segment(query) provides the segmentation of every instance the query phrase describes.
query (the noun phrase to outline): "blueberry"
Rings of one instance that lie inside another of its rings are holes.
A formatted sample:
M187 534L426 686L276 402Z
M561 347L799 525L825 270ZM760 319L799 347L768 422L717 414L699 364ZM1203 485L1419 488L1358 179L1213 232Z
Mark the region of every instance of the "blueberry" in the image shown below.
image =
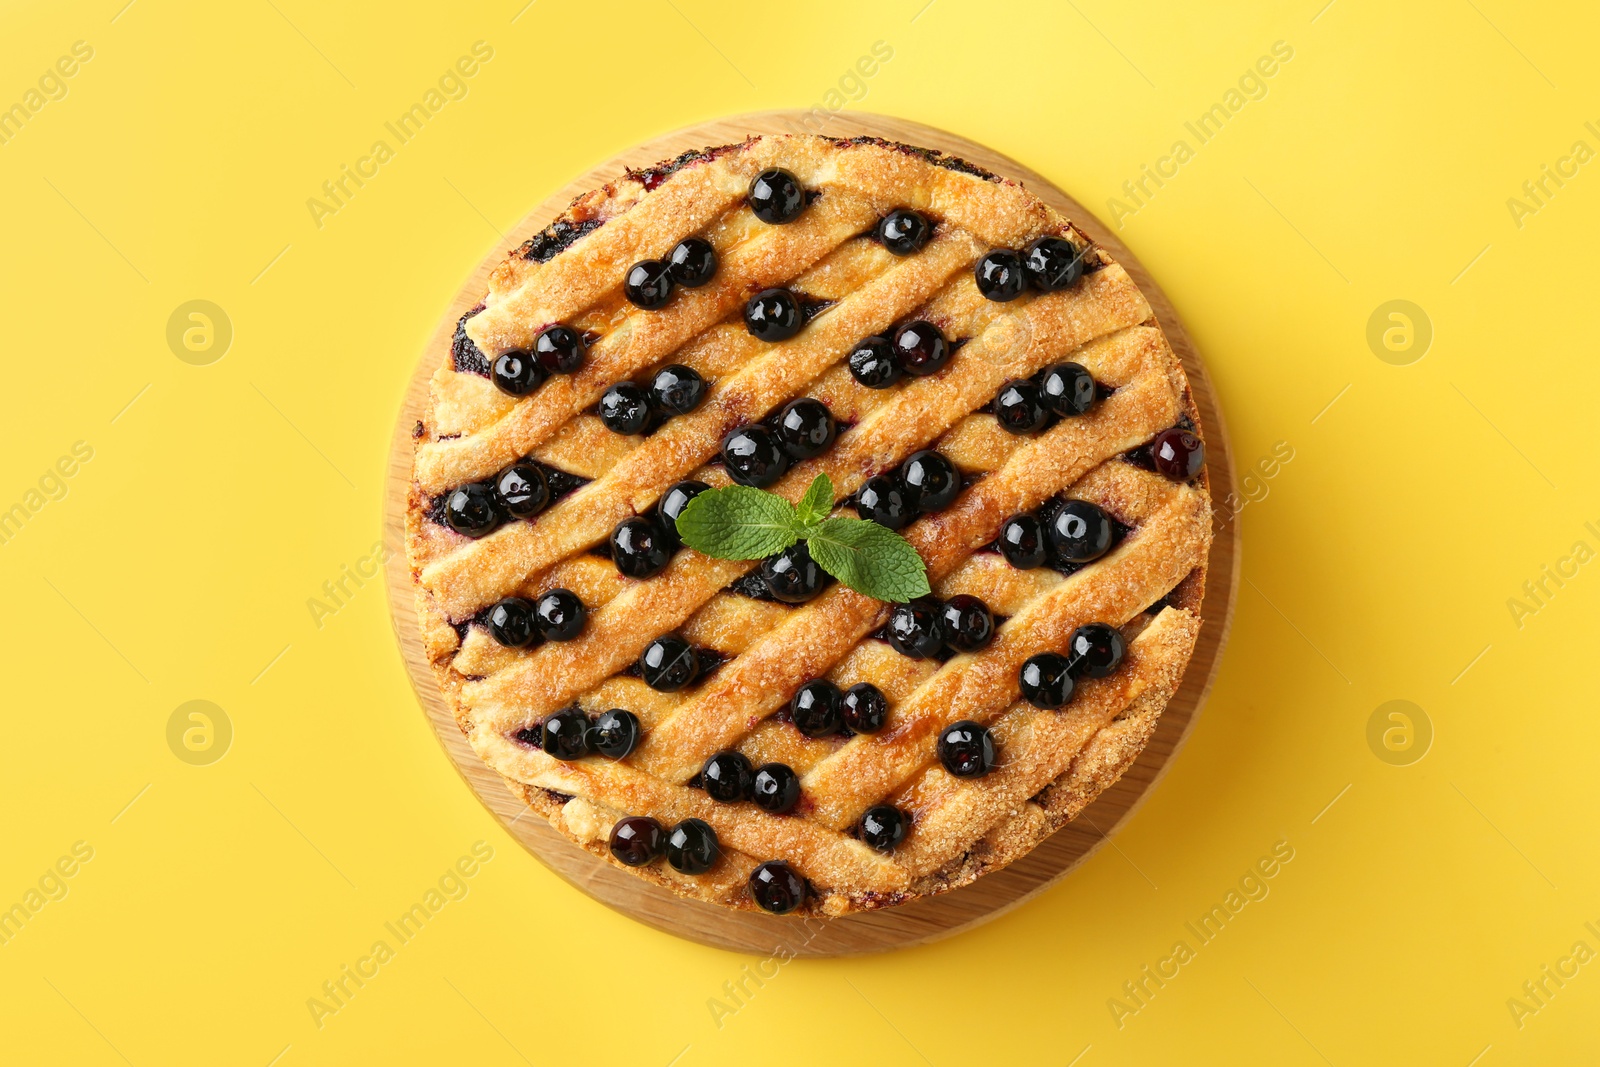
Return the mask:
M638 663L642 679L652 688L662 692L675 692L690 684L700 672L699 655L688 642L679 636L669 634L653 640L640 655Z
M720 855L720 847L715 832L709 824L700 819L692 818L679 823L671 830L666 839L665 850L667 861L677 871L684 874L693 875L705 873L715 864Z
M1070 417L1086 413L1095 401L1097 393L1095 381L1087 369L1075 362L1067 362L1053 365L1045 369L1040 378L1040 387L1045 404L1056 414L1063 417Z
M532 392L546 380L547 375L530 353L520 350L513 350L501 354L495 359L491 371L492 383L501 391L511 396L522 397Z
M492 487L482 483L469 483L452 491L446 500L445 517L448 524L455 532L474 539L481 538L494 530L501 519Z
M1190 431L1174 427L1160 432L1152 441L1151 455L1156 470L1173 481L1185 482L1197 476L1203 467L1205 461L1203 441Z
M576 331L564 325L553 325L540 332L535 343L535 356L541 368L550 373L570 374L580 369L586 354L586 347L582 338Z
M675 484L664 493L657 504L657 522L666 542L675 548L682 543L676 528L676 521L691 500L696 496L710 488L706 483L695 480L686 480Z
M789 460L772 431L762 424L753 424L730 432L721 443L721 455L726 469L733 481L743 485L765 488L775 483L787 471Z
M983 601L975 596L961 594L952 597L943 604L940 620L942 633L947 644L958 652L974 653L988 646L993 637L995 627L993 615Z
M650 399L656 409L667 416L688 414L696 409L704 399L707 389L706 381L696 370L683 365L675 364L664 368L655 375L650 388Z
M667 260L667 268L674 282L687 288L697 288L709 282L714 275L718 265L718 257L712 245L701 238L691 237L679 243L670 253Z
M644 310L656 310L666 305L670 298L674 285L673 279L666 265L659 261L645 260L632 266L625 277L624 294L631 303Z
M658 524L648 517L636 516L622 521L613 529L610 539L611 556L618 570L627 577L642 580L653 577L666 567L671 558L672 547Z
M569 641L577 637L583 630L587 617L587 610L577 596L569 590L559 588L548 591L541 595L535 604L535 624L544 638L550 641Z
M643 432L648 426L652 413L645 390L631 381L622 381L609 386L600 399L597 410L599 417L608 430L623 435L631 435Z
M912 454L902 465L899 472L900 482L905 488L909 503L920 513L926 514L944 509L950 505L961 491L961 478L949 459L936 451L923 450Z
M836 423L827 406L815 399L807 397L792 401L783 407L778 416L775 432L780 445L790 457L800 460L815 458L830 446L836 436Z
M762 909L775 914L783 914L793 911L805 902L807 891L805 882L785 861L775 860L760 864L750 875L749 886L752 898Z
M769 224L784 224L793 221L804 209L806 202L805 193L797 178L786 170L774 168L762 172L753 179L749 188L748 201L752 211L758 219Z
M826 575L812 558L805 542L801 541L780 553L762 561L758 570L761 579L772 596L781 602L793 604L803 603L815 597L826 583Z
M858 825L860 840L878 851L891 852L903 840L906 830L906 818L900 810L890 805L877 805L868 809L862 816Z
M861 340L850 354L848 361L851 374L858 383L871 389L884 389L894 384L901 376L901 370L895 358L893 346L885 337L873 336Z
M1086 501L1070 500L1063 504L1052 519L1049 529L1049 539L1058 558L1063 562L1078 564L1090 562L1101 557L1110 549L1114 535L1114 528L1111 518L1098 507Z
M998 249L983 256L975 266L975 280L980 293L990 301L1003 302L1013 300L1022 294L1028 283L1021 257L1016 252L1006 249Z
M1115 628L1103 623L1091 623L1079 627L1071 637L1068 648L1071 670L1078 677L1103 678L1114 672L1122 661L1125 651L1125 642L1120 632Z
M1028 513L1010 517L1003 525L996 543L998 549L1012 567L1019 569L1036 568L1043 565L1047 557L1047 546L1043 529L1038 519Z
M841 712L843 695L837 686L828 680L819 678L807 682L800 686L789 702L789 709L796 728L807 737L817 738L837 733L842 722Z
M1001 389L994 400L994 414L1001 427L1012 434L1025 434L1039 430L1045 423L1049 414L1040 388L1031 381L1019 379L1008 382Z
M753 781L751 798L757 806L772 814L783 814L792 810L799 802L801 795L800 779L789 766L781 763L768 763L756 770Z
M916 510L905 488L895 474L883 474L869 479L857 493L855 507L859 517L877 522L890 530L899 530L909 524L916 515Z
M939 372L947 363L954 352L940 329L927 321L919 320L902 327L895 335L892 346L898 366L905 372L917 376L926 376Z
M941 605L930 597L919 600L894 606L886 629L888 642L900 653L914 659L923 659L935 657L945 645L941 622Z
M748 798L752 790L754 774L750 762L744 755L732 750L726 750L709 757L703 765L700 776L702 787L713 800L726 803L738 802Z
M961 720L945 728L940 735L937 747L940 760L947 771L955 777L966 779L981 777L989 773L996 765L996 751L993 736L990 730L971 720Z
M1033 287L1048 292L1070 288L1081 278L1084 269L1083 252L1079 252L1071 242L1059 237L1045 236L1034 241L1023 251L1023 267Z
M1025 661L1019 672L1019 684L1022 697L1030 704L1040 709L1056 709L1070 702L1075 685L1067 660L1058 654L1046 652L1031 657Z
M927 242L931 234L931 227L925 218L917 212L901 208L891 212L878 222L876 234L886 249L897 256L909 256L920 250Z
M568 708L551 715L544 720L540 728L540 747L548 754L560 760L569 761L581 758L588 753L587 734L589 723L587 717L578 708Z
M758 293L747 301L744 312L744 319L748 332L760 340L771 343L787 340L799 332L804 323L804 318L798 301L793 293L784 288L771 288Z
M844 724L854 733L869 734L878 732L886 723L888 707L883 693L872 683L862 682L851 686L844 694L841 709Z
M510 648L524 647L533 642L538 634L535 622L534 604L525 598L512 596L504 598L493 605L487 615L487 628L492 638L500 645Z
M655 819L645 816L629 816L618 820L611 831L609 846L612 855L621 862L631 867L640 867L648 864L661 854L664 843L664 834L661 826Z
M541 468L536 463L521 461L506 468L496 477L494 492L500 509L514 518L528 518L541 512L548 504L550 495L547 483Z
M619 760L629 755L637 745L642 732L640 722L634 713L621 709L611 709L598 715L588 730L587 738L589 747L607 758Z

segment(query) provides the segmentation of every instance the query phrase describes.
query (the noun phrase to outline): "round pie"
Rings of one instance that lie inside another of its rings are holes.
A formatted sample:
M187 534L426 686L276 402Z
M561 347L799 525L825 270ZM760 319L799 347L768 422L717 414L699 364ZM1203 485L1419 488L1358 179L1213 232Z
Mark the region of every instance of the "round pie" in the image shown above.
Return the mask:
M895 905L964 885L1025 855L1119 778L1140 753L1181 679L1199 631L1211 522L1202 432L1188 382L1144 296L1105 250L1023 187L944 154L880 140L780 135L693 152L593 189L508 257L442 353L416 441L406 540L422 633L443 694L478 755L573 844L684 896L736 908L828 916ZM700 494L737 483L796 504L823 473L836 493L832 513L894 529L920 556L931 594L898 604L870 597L821 568L804 540L765 559L717 559L687 546L677 519Z

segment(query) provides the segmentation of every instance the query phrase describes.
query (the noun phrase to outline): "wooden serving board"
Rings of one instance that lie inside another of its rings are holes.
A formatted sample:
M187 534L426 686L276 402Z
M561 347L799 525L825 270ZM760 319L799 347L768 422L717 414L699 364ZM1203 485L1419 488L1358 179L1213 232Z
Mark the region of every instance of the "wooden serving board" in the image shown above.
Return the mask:
M649 141L600 164L534 209L485 257L444 312L413 374L397 422L389 457L384 509L385 541L393 550L386 572L391 615L407 670L424 711L458 772L509 833L576 888L643 923L701 943L760 955L836 956L876 952L930 941L970 929L1022 904L1061 880L1129 819L1185 740L1212 683L1231 621L1238 580L1239 546L1234 525L1220 512L1210 557L1203 627L1181 687L1162 715L1153 737L1136 762L1079 816L1023 858L958 890L880 911L824 920L739 912L676 896L611 865L572 844L510 792L502 779L479 760L444 702L424 653L413 604L412 582L403 549L413 445L411 431L425 409L429 379L448 348L457 322L486 292L488 275L522 240L547 226L577 196L621 175L626 168L642 168L692 149L737 142L752 134L813 132L833 136L871 135L943 150L1004 177L1019 180L1108 250L1139 284L1186 369L1203 425L1213 501L1221 503L1233 492L1234 474L1224 424L1207 373L1166 296L1128 249L1090 212L1035 172L981 145L935 128L890 117L856 113L837 114L822 124L804 111L772 111L701 123Z

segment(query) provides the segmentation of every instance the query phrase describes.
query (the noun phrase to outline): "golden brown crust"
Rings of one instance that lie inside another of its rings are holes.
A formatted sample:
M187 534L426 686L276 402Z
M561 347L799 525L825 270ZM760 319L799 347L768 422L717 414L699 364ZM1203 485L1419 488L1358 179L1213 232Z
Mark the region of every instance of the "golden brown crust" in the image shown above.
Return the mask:
M1117 779L1143 749L1190 656L1198 630L1211 519L1206 477L1177 485L1120 458L1174 423L1201 430L1187 382L1145 300L1123 270L1096 248L1091 272L1074 288L996 304L977 292L970 265L986 251L1057 233L1087 247L1088 239L1021 187L924 151L880 142L769 135L623 178L578 199L555 230L579 236L553 256L546 240L531 242L493 273L482 310L464 321L463 334L490 360L558 321L592 334L585 366L515 400L444 353L418 440L406 536L424 642L445 696L478 753L563 834L603 858L611 825L623 815L705 819L717 832L724 858L706 875L687 877L659 861L634 872L673 891L737 908L753 907L744 882L757 862L782 857L809 880L808 910L832 914L891 905L965 884L1024 855ZM593 550L619 520L648 511L666 487L686 476L726 484L714 461L721 436L802 394L821 398L847 427L824 455L798 465L772 489L794 501L818 473L829 473L842 499L919 448L938 447L972 481L953 505L906 528L940 596L975 593L1006 619L985 651L940 663L907 659L871 637L888 607L839 585L799 608L758 601L724 590L755 566L683 552L648 582L626 578ZM1016 570L988 551L1002 521L1061 494L1093 501L1131 529L1115 551L1072 574ZM539 515L470 542L428 516L438 494L526 456L588 481ZM1029 438L1006 434L982 408L1003 383L1070 357L1114 391L1091 411ZM1110 678L1084 681L1066 709L1040 712L1017 699L1016 669L1029 654L1062 647L1075 627L1092 620L1123 627L1129 655ZM670 362L694 366L711 385L704 404L646 437L618 437L585 412L611 382L647 374ZM859 339L921 317L963 343L945 371L882 391L859 387L839 361ZM871 680L890 700L890 725L878 735L810 740L774 715L802 681L825 676L842 686ZM572 704L592 713L624 706L640 717L645 740L628 759L563 762L515 739L516 731ZM571 588L590 610L579 638L523 650L502 648L468 620L502 596ZM793 767L805 785L801 809L775 817L749 803L717 804L690 783L705 757L724 747ZM718 248L717 278L648 313L621 300L620 281L629 266L697 233ZM728 659L712 677L681 693L660 694L624 673L651 639L671 630ZM753 291L784 284L830 305L791 341L764 345L743 330L737 313ZM1002 765L981 780L954 780L933 756L939 728L963 717L990 724L1002 748ZM771 165L791 170L816 200L790 225L760 224L742 202L752 176ZM937 227L919 254L899 259L860 235L896 207L922 210ZM872 851L849 831L866 805L890 801L912 816L911 833L891 856Z

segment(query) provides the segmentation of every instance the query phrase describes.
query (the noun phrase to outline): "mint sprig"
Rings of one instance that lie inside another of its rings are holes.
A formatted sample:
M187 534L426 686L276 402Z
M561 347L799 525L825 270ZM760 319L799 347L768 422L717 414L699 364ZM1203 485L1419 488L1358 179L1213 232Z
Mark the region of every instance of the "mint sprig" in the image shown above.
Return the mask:
M924 563L907 539L875 522L854 518L828 518L834 504L834 488L827 474L819 474L796 505L773 493L738 485L704 491L692 499L676 520L677 533L686 545L713 558L740 560L761 559L779 552L804 539L813 560L827 573L858 592L883 601L901 603L930 593Z

